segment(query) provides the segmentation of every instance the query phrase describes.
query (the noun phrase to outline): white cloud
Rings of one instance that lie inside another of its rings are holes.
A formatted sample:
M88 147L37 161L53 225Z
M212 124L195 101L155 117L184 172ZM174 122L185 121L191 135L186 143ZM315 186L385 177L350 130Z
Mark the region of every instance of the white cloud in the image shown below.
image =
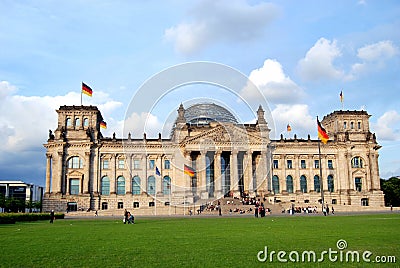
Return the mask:
M242 0L228 1L218 1L211 0L207 1L201 1L189 14L192 19L190 22L183 22L175 26L166 29L164 35L165 40L173 43L177 52L184 54L191 54L200 50L213 43L221 42L240 42L247 41L259 38L263 33L267 25L275 18L278 13L277 7L270 3L260 3L255 5L251 5Z
M314 45L306 54L304 58L299 61L298 65L298 69L301 76L306 80L314 80L333 79L337 79L343 77L343 71L339 69L334 66L334 60L342 55L340 50L337 44L336 40L331 41L324 38L320 38Z
M354 80L362 74L364 74L374 70L383 68L387 60L399 54L399 49L394 45L392 41L388 40L384 40L373 44L362 47L357 50L357 57L362 61L357 63L353 64L350 72L346 77L347 80Z
M150 113L146 112L139 113L133 113L124 120L119 122L124 132L125 138L130 131L132 138L139 138L143 137L143 133L146 133L147 138L154 138L158 137L158 134L161 130L163 138L169 137L169 134L171 129L169 125L168 126L164 125L159 121L158 117Z
M385 112L381 117L379 117L376 123L372 124L372 127L375 131L378 139L380 140L384 140L391 141L400 140L400 114L396 111L393 110Z
M14 165L14 170L31 166L40 167L44 167L45 163L43 159L44 155L44 149L42 144L47 142L49 128L53 130L57 127L57 114L55 110L64 105L80 105L80 94L76 92L70 92L63 96L28 96L14 95L13 93L17 91L16 87L11 85L3 80L0 84L1 99L0 97L0 137L2 144L0 154L0 166L7 166L10 170L10 165ZM110 114L113 110L123 104L114 101L109 98L107 94L97 94L89 101L93 101L93 105L98 102L106 110L105 114ZM24 155L29 155L29 158L25 159L24 167L20 167L20 158ZM37 175L37 171L31 173Z
M280 139L279 134L284 134L284 136L287 136L286 129L288 123L292 127L291 135L297 134L298 138L307 138L307 134L314 134L315 126L315 121L309 113L309 109L308 105L303 104L289 105L282 104L278 104L272 112L273 119L275 124L277 137L276 138Z
M304 94L303 90L284 73L282 66L277 60L268 59L264 61L263 67L254 70L250 72L249 78L261 91L268 101L276 103L292 103L299 100ZM242 97L247 100L253 100L258 97L248 84L241 92Z

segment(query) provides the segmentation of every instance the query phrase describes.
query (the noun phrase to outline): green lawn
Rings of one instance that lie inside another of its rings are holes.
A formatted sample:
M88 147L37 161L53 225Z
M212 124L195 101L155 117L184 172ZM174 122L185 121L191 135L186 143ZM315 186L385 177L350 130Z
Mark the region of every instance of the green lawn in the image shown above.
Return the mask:
M342 216L310 216L251 218L230 218L226 217L214 218L202 218L197 216L184 218L138 218L136 225L123 225L122 221L98 219L88 220L58 220L52 225L46 221L26 223L18 223L14 225L0 225L0 267L7 267L257 267L400 267L400 214L378 215ZM275 253L273 261L259 262L256 254L267 246L269 251L287 251L286 260L290 251L298 251L300 255L304 251L315 251L318 259L323 250L338 250L336 244L339 239L347 240L347 248L341 252L357 250L361 253L367 250L372 251L371 261L378 255L396 256L396 264L357 263L330 262L327 254L323 263L295 263L290 261L286 264L279 263Z

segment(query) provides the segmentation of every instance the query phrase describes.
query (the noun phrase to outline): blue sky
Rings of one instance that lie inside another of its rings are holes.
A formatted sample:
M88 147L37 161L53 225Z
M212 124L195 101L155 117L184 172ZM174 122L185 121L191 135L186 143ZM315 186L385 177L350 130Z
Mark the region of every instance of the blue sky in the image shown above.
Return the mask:
M277 135L284 133L288 122L292 127L292 135L315 137L315 117L324 115L341 108L339 93L343 89L345 110L366 109L371 116L371 130L376 133L379 143L384 146L380 151L380 175L384 178L400 174L400 158L398 154L400 147L400 110L399 105L400 81L400 5L398 1L248 1L241 0L223 1L13 1L2 0L0 4L0 114L0 179L19 179L44 185L45 163L45 151L42 144L46 142L49 129L55 130L57 124L56 109L61 105L79 105L81 80L90 85L94 91L93 98L83 97L84 104L98 105L109 126L104 135L110 136L113 132L122 137L125 116L137 123L131 131L135 137L141 137L144 129L150 137L160 132L167 135L179 104L213 100L231 109L245 122L254 121L254 114L226 90L210 85L189 85L180 87L158 98L151 110L134 112L127 116L126 112L135 93L146 81L167 68L187 62L202 61L216 62L233 68L247 76L256 84L267 100ZM245 90L241 93L252 107L257 106L257 98Z

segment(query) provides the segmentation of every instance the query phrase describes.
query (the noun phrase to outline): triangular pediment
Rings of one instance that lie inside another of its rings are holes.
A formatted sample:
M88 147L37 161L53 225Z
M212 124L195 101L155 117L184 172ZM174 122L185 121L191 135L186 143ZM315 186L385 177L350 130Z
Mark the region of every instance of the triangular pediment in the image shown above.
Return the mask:
M243 127L232 125L219 125L214 128L207 130L190 137L186 137L182 142L182 144L195 144L200 143L204 144L209 143L262 143L268 142L267 140L263 140L258 134L260 132L252 131L250 132Z

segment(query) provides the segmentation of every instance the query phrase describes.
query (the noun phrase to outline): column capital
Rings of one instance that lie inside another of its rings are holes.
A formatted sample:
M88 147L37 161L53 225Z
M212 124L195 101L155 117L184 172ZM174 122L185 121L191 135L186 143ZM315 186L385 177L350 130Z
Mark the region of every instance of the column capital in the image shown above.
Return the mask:
M50 153L46 153L46 157L48 158L52 158L52 154Z

